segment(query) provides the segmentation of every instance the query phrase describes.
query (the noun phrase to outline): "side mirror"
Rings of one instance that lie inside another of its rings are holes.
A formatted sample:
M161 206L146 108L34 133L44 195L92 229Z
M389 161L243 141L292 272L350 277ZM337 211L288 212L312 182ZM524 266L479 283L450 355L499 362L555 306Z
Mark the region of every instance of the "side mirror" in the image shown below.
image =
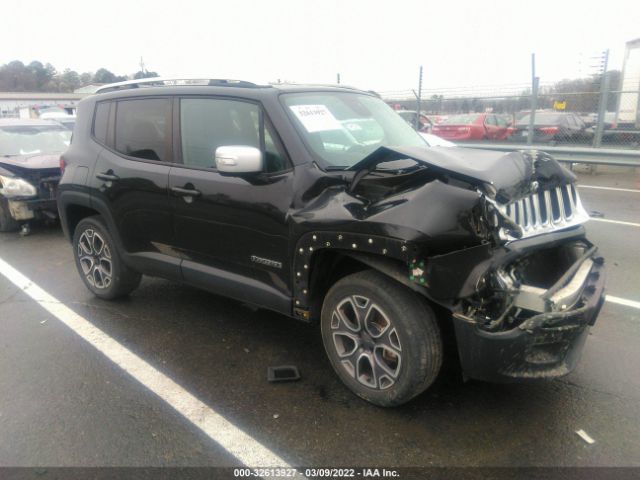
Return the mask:
M255 173L263 171L263 161L262 152L257 148L249 146L239 146L234 145L230 146L221 146L216 149L215 154L215 163L218 171L226 173Z

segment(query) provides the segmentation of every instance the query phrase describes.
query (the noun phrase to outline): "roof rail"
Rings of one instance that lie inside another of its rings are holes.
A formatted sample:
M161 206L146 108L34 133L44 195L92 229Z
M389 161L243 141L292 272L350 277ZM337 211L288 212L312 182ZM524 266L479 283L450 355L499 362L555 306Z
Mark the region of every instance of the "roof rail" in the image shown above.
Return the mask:
M326 87L330 87L346 89L361 91L365 91L363 89L356 87L343 84L327 83L306 83L284 82L270 82L270 85L276 88L280 86L283 87L291 86L324 88Z
M103 93L121 90L149 87L168 86L226 86L250 88L255 88L260 86L248 81L228 79L187 78L154 77L131 80L104 85L96 90L95 93Z

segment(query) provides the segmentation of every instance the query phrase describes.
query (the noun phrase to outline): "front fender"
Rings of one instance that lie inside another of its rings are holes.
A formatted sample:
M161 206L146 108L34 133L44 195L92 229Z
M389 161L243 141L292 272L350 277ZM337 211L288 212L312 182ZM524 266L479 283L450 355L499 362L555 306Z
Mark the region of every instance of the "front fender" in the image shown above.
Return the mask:
M327 231L318 231L305 233L297 241L292 263L293 271L294 315L306 319L310 305L310 296L311 265L312 257L319 252L329 250L336 251L359 260L366 258L369 263L364 262L395 278L399 278L401 274L401 265L408 265L417 258L419 251L416 244L402 240L385 237L347 232ZM379 257L380 261L374 264L374 257ZM408 282L408 274L405 269L405 274Z

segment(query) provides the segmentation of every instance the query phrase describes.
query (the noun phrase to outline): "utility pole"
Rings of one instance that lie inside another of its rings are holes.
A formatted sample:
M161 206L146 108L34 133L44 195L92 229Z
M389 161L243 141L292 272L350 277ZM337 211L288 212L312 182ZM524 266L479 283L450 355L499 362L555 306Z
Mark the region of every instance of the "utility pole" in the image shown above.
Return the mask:
M600 88L600 97L598 111L597 123L593 146L597 148L601 146L604 128L606 112L609 82L608 68L609 48L602 55Z
M140 70L143 74L144 76L145 72L145 66L142 55L140 58Z
M415 129L419 131L420 125L421 100L422 81L423 77L423 68L424 67L420 66L419 73L419 78L418 93L416 94L417 102L415 122Z
M335 83L340 84L341 82L340 73L337 73L337 77L336 78L337 82Z
M530 115L528 128L527 145L532 145L533 141L534 134L535 116L535 111L537 107L537 98L539 82L539 77L536 77L535 66L535 53L531 53L531 58L532 86L531 96L530 111Z

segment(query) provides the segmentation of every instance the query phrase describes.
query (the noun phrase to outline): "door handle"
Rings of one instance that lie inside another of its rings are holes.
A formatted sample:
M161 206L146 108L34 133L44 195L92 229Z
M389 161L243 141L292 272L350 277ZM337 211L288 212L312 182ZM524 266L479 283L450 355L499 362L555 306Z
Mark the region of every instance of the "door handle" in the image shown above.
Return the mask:
M199 190L179 187L171 187L171 191L178 196L185 197L197 197L201 195L201 193Z
M105 181L109 181L111 182L119 180L119 177L111 172L112 173L106 172L102 172L104 173L99 173L95 176L99 179Z

